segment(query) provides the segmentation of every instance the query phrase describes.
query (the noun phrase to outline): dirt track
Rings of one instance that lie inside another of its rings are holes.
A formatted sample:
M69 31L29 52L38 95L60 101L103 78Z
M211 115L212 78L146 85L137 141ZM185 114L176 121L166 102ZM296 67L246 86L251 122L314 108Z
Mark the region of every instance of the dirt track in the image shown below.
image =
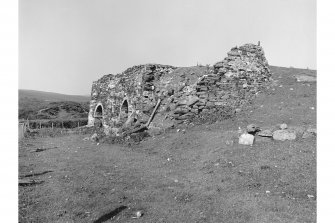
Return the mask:
M45 138L27 139L20 144L19 176L35 173L41 173L27 178L45 181L43 183L19 188L19 222L178 222L316 222L316 138L282 142L275 141L257 142L252 147L239 145L237 141L239 127L243 127L253 122L263 127L272 126L284 122L290 126L307 127L316 125L316 83L297 83L292 76L292 70L286 69L275 71L276 86L266 94L259 95L254 104L246 109L233 120L209 125L196 126L179 132L175 129L165 134L150 138L139 144L129 147L101 144L81 140L86 136L76 135L53 138ZM137 219L132 218L137 210L143 211L143 216ZM37 148L47 149L40 152L35 152Z

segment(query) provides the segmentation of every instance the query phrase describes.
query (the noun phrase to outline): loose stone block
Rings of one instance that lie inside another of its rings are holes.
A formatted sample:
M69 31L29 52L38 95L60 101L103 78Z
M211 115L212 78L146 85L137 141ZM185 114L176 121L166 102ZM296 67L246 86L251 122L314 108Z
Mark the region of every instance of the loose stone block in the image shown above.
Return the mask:
M253 135L246 133L244 134L242 134L239 138L239 144L246 145L253 145L255 137Z
M282 141L289 140L295 140L296 138L296 132L291 130L277 130L273 132L273 139Z

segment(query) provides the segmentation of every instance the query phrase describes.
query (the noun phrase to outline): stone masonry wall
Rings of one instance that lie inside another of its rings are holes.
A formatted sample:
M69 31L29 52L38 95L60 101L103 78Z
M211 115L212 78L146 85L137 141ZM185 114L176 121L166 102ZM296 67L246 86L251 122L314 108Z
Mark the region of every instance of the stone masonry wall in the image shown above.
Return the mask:
M121 74L113 75L112 74L106 75L97 81L93 83L92 87L91 96L89 116L89 121L88 125L93 125L96 120L95 116L95 112L98 106L101 105L103 109L103 116L101 122L107 132L110 132L112 128L118 128L122 126L129 117L136 117L138 124L146 122L149 117L151 111L155 105L158 98L155 96L155 84L156 80L166 73L173 71L176 68L170 66L151 64L144 65L134 66L128 69ZM127 111L125 119L122 116L122 105L125 105Z
M234 109L242 107L245 103L250 102L253 98L270 80L271 75L268 63L264 55L263 49L259 46L251 44L246 44L240 47L236 47L232 48L227 57L222 61L215 63L213 69L209 69L209 71L194 83L187 86L187 90L182 91L176 94L174 99L174 103L171 107L175 108L173 112L170 116L174 119L179 120L186 120L199 114L205 112L216 112L220 110L224 107L228 107Z
M116 129L126 125L131 125L136 126L147 121L157 102L159 97L161 100L161 104L149 128L166 128L176 123L180 123L205 113L214 113L226 108L236 109L251 101L258 92L270 81L271 75L268 63L265 57L262 47L252 44L246 44L240 47L236 47L232 48L227 57L222 61L218 62L212 67L201 67L179 68L167 65L151 64L141 65L132 67L120 74L114 75L107 75L92 84L92 89L89 118L89 125L93 125L95 121L94 112L100 104L103 108L103 112L102 123L107 133L116 131ZM123 118L122 113L124 107L127 111L127 116Z

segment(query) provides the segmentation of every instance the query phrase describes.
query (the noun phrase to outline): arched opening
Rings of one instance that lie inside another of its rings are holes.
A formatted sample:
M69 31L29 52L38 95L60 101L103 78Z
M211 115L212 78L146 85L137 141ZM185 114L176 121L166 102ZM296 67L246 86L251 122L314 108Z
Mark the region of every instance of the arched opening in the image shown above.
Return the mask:
M120 109L120 120L123 124L128 118L128 115L129 111L127 99L126 101L125 99Z
M102 118L103 116L103 110L102 105L98 105L95 110L94 115L94 117L98 118Z
M102 127L103 113L103 108L101 104L98 104L96 107L94 114L94 126L98 127Z

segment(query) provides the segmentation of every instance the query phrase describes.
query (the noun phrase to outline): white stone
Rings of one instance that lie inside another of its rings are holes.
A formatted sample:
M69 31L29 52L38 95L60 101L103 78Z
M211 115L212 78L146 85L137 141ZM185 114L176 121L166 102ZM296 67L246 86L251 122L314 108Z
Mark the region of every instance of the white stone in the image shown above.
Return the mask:
M273 139L276 140L284 141L287 140L295 140L296 138L296 132L292 130L277 130L273 132Z
M280 129L285 130L283 129L287 129L287 127L288 127L286 123L284 123L280 125Z
M255 138L253 135L245 133L246 134L242 134L239 138L239 144L246 145L253 145L254 141L254 137Z

